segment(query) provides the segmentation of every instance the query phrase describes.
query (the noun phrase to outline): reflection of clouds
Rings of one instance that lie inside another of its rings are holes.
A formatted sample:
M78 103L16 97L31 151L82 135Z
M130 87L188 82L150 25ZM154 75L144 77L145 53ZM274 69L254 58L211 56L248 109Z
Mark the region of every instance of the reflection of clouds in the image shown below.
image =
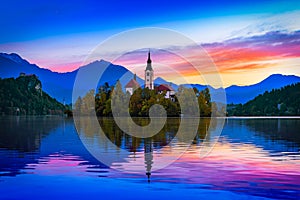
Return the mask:
M162 169L157 172L160 176L168 177L157 181L170 182L174 182L174 179L182 181L187 184L193 184L209 186L209 188L219 190L225 190L241 192L241 189L247 188L247 193L256 195L267 194L271 197L273 197L280 194L286 197L290 197L291 192L299 192L299 187L300 183L299 178L299 171L300 163L289 156L277 157L270 156L268 151L265 150L252 144L245 144L241 143L231 144L230 141L223 140L222 142L218 142L211 153L207 156L205 158L199 159L200 150L197 146L193 146L179 159L167 168ZM276 190L276 193L269 193L270 190Z
M64 175L81 176L85 176L89 175L86 173L88 170L89 165L82 165L82 163L86 162L79 157L74 155L69 155L53 154L44 158L40 158L38 163L36 164L29 164L28 163L27 168L32 168L34 169L34 173L40 175Z

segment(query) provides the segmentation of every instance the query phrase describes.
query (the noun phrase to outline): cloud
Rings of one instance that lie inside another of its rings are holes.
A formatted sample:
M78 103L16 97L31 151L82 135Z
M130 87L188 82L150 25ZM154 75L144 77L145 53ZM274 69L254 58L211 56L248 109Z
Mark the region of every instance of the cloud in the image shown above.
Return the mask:
M300 31L295 32L291 33L271 32L261 36L255 36L247 38L238 38L230 40L224 41L223 43L205 44L204 47L208 52L210 56L211 56L221 72L233 72L243 70L249 70L254 69L270 67L276 65L275 60L289 59L293 58L300 57Z
M300 21L298 20L300 17L300 12L298 9L297 11L293 11L274 15L268 16L260 16L256 21L249 25L244 28L234 31L230 34L227 39L243 37L249 37L266 35L267 33L272 32L292 33L296 31L300 30Z
M244 38L243 37L232 39L217 43L203 44L204 51L197 51L198 47L192 46L181 47L180 49L187 57L183 58L170 52L177 47L172 47L163 50L157 49L151 49L151 56L156 77L160 76L170 81L176 81L178 76L184 77L187 81L199 83L199 75L209 75L218 73L222 75L227 86L233 83L238 84L253 83L258 82L257 77L261 79L273 73L286 73L300 75L299 70L295 70L295 62L300 56L300 31L296 31L291 33L284 33L276 31L277 32L269 32L263 35ZM116 64L122 65L134 72L142 78L144 75L144 70L146 66L147 55L148 49L143 49L137 51L126 53L116 60L112 61ZM213 67L210 58L212 59L216 67Z

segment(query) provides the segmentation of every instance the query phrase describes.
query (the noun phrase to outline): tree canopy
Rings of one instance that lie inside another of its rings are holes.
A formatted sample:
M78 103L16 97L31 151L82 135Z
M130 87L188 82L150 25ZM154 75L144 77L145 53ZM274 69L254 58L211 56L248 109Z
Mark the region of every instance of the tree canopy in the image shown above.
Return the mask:
M62 114L66 109L66 107L55 99L51 97L46 93L42 91L42 84L40 80L34 75L30 75L28 76L21 76L15 79L14 78L0 79L0 114L15 115L35 115L58 114Z
M186 106L186 109L193 109L193 107L187 107L192 104L192 98L186 95L190 95L192 91L198 101L200 112L200 116L207 117L211 115L211 109L212 105L209 92L209 88L199 92L196 88L190 89L184 87L180 87L178 93L175 95L181 95L183 100L183 105L180 105L176 96L173 98L165 98L166 93L167 91L162 92L158 92L155 90L151 90L147 88L137 88L131 96L128 91L126 94L122 89L120 82L118 81L115 86L110 86L106 83L102 86L99 87L98 91L95 95L95 101L94 103L97 116L112 116L112 106L121 105L125 106L118 106L116 112L118 116L124 116L127 111L123 109L129 109L129 112L132 117L149 117L149 110L154 104L158 104L164 107L166 111L168 116L178 116L181 114L181 110L182 106ZM84 99L86 99L86 96L90 96L93 91L87 93L85 97L79 97L75 104L75 110L80 111L80 114L85 115L89 114L88 109L82 110L84 108L82 106L87 104ZM127 103L126 98L130 99L128 106L123 104Z
M300 83L292 84L293 85L286 86L280 89L273 89L271 92L267 91L263 94L256 97L252 100L244 104L232 105L228 105L228 115L233 116L300 116Z

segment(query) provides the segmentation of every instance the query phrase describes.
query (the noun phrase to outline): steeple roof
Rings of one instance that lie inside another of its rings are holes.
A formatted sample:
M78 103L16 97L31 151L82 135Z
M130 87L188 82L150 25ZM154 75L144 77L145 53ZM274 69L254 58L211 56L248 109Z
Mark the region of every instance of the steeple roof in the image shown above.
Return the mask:
M148 58L147 63L151 63L152 62L150 56L150 49L148 53Z
M148 57L147 64L146 71L149 70L149 71L153 71L151 63L152 63L150 56L150 49L148 53Z

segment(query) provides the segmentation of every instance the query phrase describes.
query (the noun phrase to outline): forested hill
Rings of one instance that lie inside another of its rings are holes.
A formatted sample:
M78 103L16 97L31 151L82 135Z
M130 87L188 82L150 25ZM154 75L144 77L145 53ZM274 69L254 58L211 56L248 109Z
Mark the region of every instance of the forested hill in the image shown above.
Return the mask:
M228 115L233 116L300 116L300 83L292 84L293 85L286 86L280 89L275 89L269 92L266 92L262 95L258 96L252 100L244 104L234 105L228 105Z
M0 114L17 115L35 115L58 114L64 114L65 106L57 101L46 93L42 91L42 84L40 80L34 75L26 75L24 74L19 77L15 79L13 78L0 79Z

